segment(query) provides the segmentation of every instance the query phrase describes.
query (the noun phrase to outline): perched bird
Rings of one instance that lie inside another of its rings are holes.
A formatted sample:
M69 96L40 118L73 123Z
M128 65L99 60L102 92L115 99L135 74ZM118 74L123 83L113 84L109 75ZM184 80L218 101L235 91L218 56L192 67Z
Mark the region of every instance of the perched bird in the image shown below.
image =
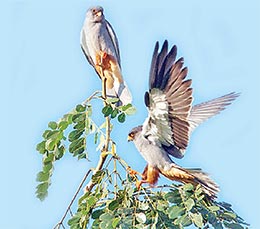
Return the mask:
M111 25L105 18L102 7L99 6L88 9L84 23L81 32L81 47L88 61L94 68L97 73L101 79L106 78L106 92L107 96L114 97L118 97L123 105L125 105L132 102L132 97L130 92L126 84L123 79L121 71L120 54L119 49L118 40L114 31Z
M149 92L145 92L145 104L148 109L148 116L143 125L133 128L128 135L128 141L133 141L137 149L148 163L142 175L142 180L136 183L139 189L143 182L152 185L156 184L160 173L171 180L175 180L184 183L200 184L206 194L211 197L215 198L219 189L215 182L211 180L207 174L199 169L186 169L181 167L174 163L170 156L178 158L182 158L188 145L191 132L201 123L220 112L235 99L239 95L234 92L212 100L196 105L192 107L192 96L191 79L185 80L188 72L187 67L183 67L184 59L181 58L176 61L177 49L174 45L168 53L168 43L166 39L161 50L158 54L159 42L156 43L152 59L149 81Z

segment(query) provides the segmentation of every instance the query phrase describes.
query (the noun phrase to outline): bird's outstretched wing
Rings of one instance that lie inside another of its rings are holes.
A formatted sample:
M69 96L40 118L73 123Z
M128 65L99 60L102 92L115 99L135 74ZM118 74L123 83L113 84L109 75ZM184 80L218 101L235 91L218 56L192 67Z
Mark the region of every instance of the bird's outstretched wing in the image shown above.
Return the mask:
M184 59L181 58L176 61L177 49L174 45L168 53L168 43L166 39L161 50L158 54L159 45L157 41L153 55L150 72L149 85L149 92L145 92L145 103L149 111L148 117L144 123L142 133L146 137L154 144L159 144L170 154L178 158L183 157L183 153L188 145L190 125L188 121L188 117L190 113L192 100L192 95L191 80L185 80L188 72L187 68L183 66Z
M238 93L233 92L228 94L227 94L218 98L205 102L198 104L192 107L190 114L188 118L190 125L190 131L193 131L197 126L211 117L219 113L226 108L226 106L230 105L232 101L236 99L240 94Z

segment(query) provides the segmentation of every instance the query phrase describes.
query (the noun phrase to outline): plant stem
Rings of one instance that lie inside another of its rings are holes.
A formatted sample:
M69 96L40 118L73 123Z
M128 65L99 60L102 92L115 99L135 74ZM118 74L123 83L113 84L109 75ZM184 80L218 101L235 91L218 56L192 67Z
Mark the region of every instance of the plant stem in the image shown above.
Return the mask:
M84 183L91 171L92 170L88 170L88 171L83 178L77 190L72 199L65 212L62 218L58 224L53 228L57 229L55 228L59 229L60 227L65 228L63 224L63 222L66 217L68 213L69 212L71 211L71 207L74 202L76 198Z
M93 172L93 176L94 175L103 168L103 166L107 157L107 153L109 149L110 135L111 130L110 127L110 118L108 117L106 117L106 134L105 143L103 148L97 165ZM106 99L107 98L106 93L106 80L108 80L104 77L102 77L102 96L104 100L104 108L107 104ZM95 185L95 183L93 183L92 179L91 179L85 188L85 192L90 192Z

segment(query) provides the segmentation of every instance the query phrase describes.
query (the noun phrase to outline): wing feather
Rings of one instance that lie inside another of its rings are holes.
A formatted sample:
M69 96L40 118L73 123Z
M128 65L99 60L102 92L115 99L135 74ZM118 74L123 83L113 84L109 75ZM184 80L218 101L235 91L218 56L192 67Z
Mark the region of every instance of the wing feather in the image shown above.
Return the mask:
M190 131L193 131L197 126L211 117L219 113L226 108L226 106L230 105L232 101L233 101L241 94L233 92L228 94L227 94L218 98L210 100L211 101L204 102L197 105L193 106L189 117L188 119L191 125L191 127Z
M106 20L105 21L107 30L113 44L115 52L116 52L116 58L121 69L121 62L120 58L119 43L117 37L110 23Z
M183 57L175 61L177 53L177 47L173 46L168 54L168 42L165 41L160 52L158 53L159 46L158 42L156 43L153 55L150 73L149 90L145 96L145 101L147 108L148 106L149 113L148 117L143 125L142 133L155 144L159 143L170 154L181 159L182 153L187 147L189 139L189 129L190 127L187 118L191 109L192 97L191 80L185 80L188 72L188 68L183 68L184 61Z

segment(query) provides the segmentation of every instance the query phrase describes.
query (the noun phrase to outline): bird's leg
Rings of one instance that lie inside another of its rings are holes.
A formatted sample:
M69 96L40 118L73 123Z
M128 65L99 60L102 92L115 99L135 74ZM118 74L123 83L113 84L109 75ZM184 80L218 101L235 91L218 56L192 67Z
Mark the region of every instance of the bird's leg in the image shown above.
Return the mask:
M159 172L158 168L148 165L147 165L144 170L142 176L142 180L136 182L136 185L137 189L141 189L140 188L143 183L149 183L151 187L157 183L159 176Z
M137 171L133 170L130 166L129 168L128 166L127 171L128 172L130 176L134 176L137 175L142 176L142 174Z

